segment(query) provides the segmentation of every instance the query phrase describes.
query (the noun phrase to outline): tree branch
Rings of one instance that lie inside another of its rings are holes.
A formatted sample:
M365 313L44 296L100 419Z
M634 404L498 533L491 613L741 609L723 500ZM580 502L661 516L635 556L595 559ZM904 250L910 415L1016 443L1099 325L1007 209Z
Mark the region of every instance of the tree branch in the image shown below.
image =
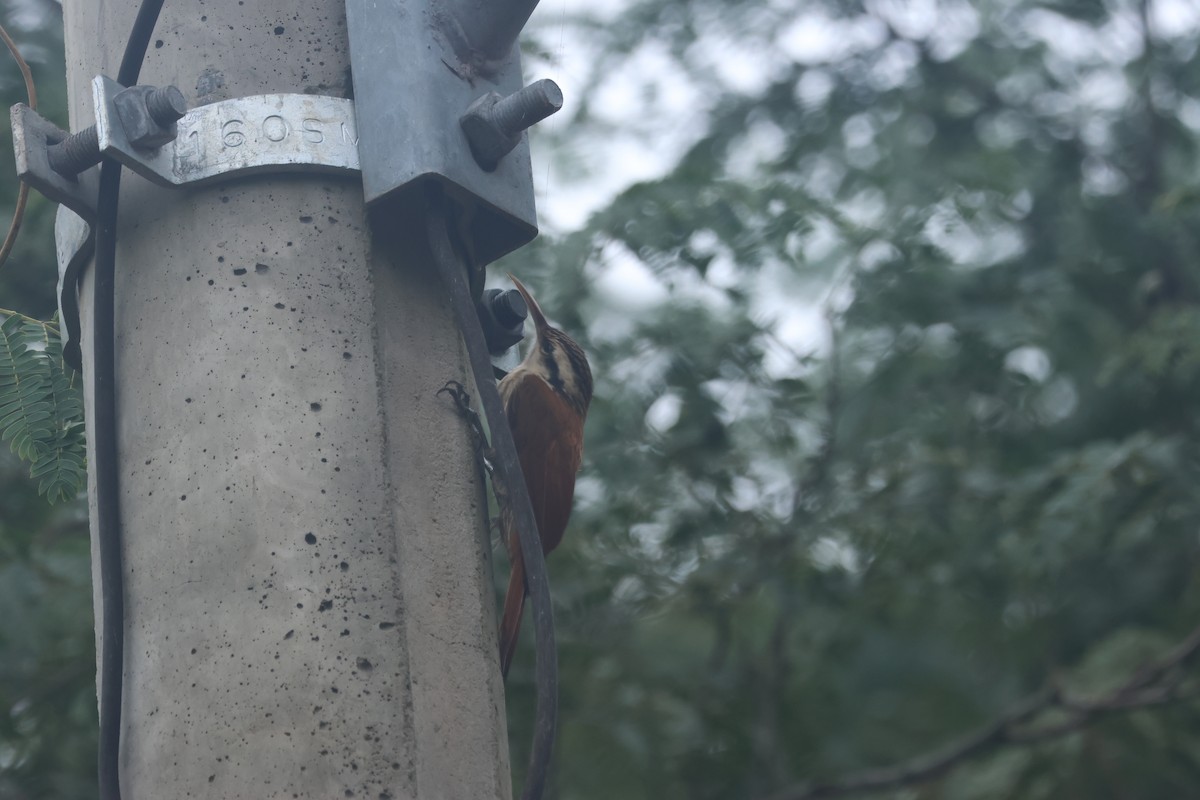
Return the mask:
M1157 707L1200 696L1200 686L1184 686L1178 672L1200 649L1200 627L1197 627L1165 656L1142 666L1126 681L1102 697L1086 699L1068 696L1053 680L1040 691L1019 702L987 726L931 752L894 766L867 770L828 782L791 786L771 796L768 800L817 800L893 789L921 783L937 777L973 757L1004 746L1027 745L1060 737L1087 727L1103 715ZM1035 725L1036 718L1050 711L1066 712L1067 718Z

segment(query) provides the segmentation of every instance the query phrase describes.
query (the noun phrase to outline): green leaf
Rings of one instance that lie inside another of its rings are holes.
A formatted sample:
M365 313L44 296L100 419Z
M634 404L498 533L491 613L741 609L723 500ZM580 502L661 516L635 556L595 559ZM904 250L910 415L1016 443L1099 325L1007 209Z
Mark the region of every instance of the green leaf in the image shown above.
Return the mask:
M86 447L79 394L62 359L61 342L48 323L35 323L11 315L0 326L0 438L10 441L10 447L22 460L30 462L30 477L40 478L39 491L52 503L74 496L86 482Z

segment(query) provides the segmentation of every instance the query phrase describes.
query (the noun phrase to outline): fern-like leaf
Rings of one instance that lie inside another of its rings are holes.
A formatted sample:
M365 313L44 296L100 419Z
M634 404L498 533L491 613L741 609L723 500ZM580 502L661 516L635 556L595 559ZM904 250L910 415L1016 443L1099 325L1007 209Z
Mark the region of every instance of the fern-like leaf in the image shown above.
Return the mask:
M39 491L52 503L72 497L79 492L86 480L86 444L84 432L83 411L79 392L66 372L67 368L63 360L61 339L45 330L45 353L50 365L50 394L51 418L54 422L53 437L49 440L47 451L31 466L31 477L40 478Z
M52 503L72 497L80 491L86 479L86 448L83 430L82 404L68 367L63 363L61 342L52 323L43 323L13 314L0 323L0 436L21 459L30 463L31 477L39 480L39 491Z

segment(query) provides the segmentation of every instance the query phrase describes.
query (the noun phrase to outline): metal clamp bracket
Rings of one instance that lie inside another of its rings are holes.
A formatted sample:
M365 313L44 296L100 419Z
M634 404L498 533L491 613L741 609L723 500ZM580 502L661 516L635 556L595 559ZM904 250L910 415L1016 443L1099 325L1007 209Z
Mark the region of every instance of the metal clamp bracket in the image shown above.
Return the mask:
M178 137L156 150L144 150L131 144L122 125L98 119L101 151L148 180L163 186L200 186L240 175L270 172L359 173L358 141L353 100L305 94L268 94L227 100L190 110L178 123ZM113 95L122 88L102 75L96 79L97 109L111 113Z
M96 125L73 137L22 103L10 110L19 179L61 205L56 222L60 316L63 322L64 356L71 365L79 367L79 327L76 291L78 273L91 254L91 222L95 220L99 168L93 165L103 156L110 156L143 177L162 186L199 186L249 174L271 172L359 173L358 138L353 100L305 94L268 94L231 99L190 110L175 122L175 137L161 145L140 146L133 142L149 140L139 128L153 123L121 112L119 96L128 90L105 76L97 76L92 83ZM76 159L89 165L72 176L54 170L52 150L71 140Z
M268 94L231 99L193 109L178 120L176 138L158 147L135 146L118 110L118 97L126 88L102 75L93 79L93 96L96 116L95 135L99 155L111 157L148 180L163 186L203 185L244 174L267 172L310 171L333 173L358 173L358 137L353 102L342 98L297 94ZM21 103L11 109L18 176L49 198L63 204L87 221L94 220L99 168L89 167L72 178L55 171L50 165L49 148L72 137Z
M59 272L58 296L66 362L80 366L77 278L91 255L91 223L95 220L100 158L109 156L153 183L167 187L200 186L244 175L268 172L360 173L359 138L353 100L305 94L271 94L235 98L185 111L180 94L174 88L125 87L102 75L92 80L96 124L77 135L68 134L22 103L10 110L18 176L60 206L55 225ZM487 154L484 159L494 171L509 149L518 146L522 127L562 102L556 86L545 80L506 99L487 95L464 115L463 128L473 152ZM488 297L481 305L492 349L502 352L523 336L524 308L505 311L512 298ZM495 219L480 222L486 257L493 258L533 235L531 192L527 224L497 228ZM515 159L518 168L528 172L528 150ZM514 192L507 197L520 205L525 192ZM508 233L492 239L501 228ZM164 112L171 124L162 124Z

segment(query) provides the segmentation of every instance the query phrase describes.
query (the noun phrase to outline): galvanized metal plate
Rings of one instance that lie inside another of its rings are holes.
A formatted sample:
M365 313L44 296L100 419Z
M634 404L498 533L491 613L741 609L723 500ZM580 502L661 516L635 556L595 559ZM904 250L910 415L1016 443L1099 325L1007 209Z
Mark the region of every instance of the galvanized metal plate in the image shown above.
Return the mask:
M268 94L231 99L193 109L178 121L178 138L155 151L134 147L127 139L117 117L113 98L123 87L102 75L92 81L101 150L149 180L164 185L202 185L242 174L289 172L359 172L358 137L353 100L305 94Z
M98 187L98 170L94 168L87 170L73 178L61 175L50 168L48 152L50 145L62 142L69 135L26 105L21 103L13 106L10 112L17 174L21 180L48 198L68 207L87 219L94 219Z

